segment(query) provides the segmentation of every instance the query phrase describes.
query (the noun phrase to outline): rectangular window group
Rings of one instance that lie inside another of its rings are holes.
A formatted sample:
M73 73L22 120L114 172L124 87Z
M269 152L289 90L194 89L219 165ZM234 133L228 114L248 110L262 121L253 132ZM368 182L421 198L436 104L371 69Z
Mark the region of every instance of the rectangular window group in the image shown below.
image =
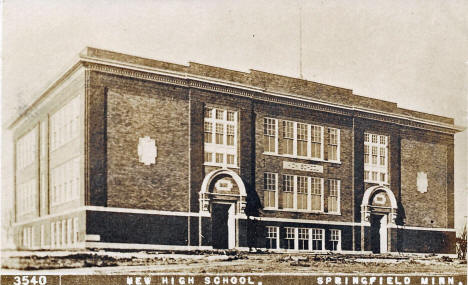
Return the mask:
M65 219L54 222L53 221L50 225L51 248L56 248L73 247L77 245L78 241L78 235L79 231L78 222L78 218L73 218Z
M21 170L32 164L36 160L37 146L37 128L34 128L26 134L19 139L16 143L16 169Z
M51 181L51 204L54 205L66 202L71 201L79 197L80 187L80 157L77 157L51 169L51 175L50 173Z
M364 181L374 183L388 183L388 137L384 135L380 135L368 133L364 133Z
M237 166L237 112L225 109L208 107L205 108L204 129L204 143L205 151L204 156L205 160L205 164L221 166Z
M265 117L263 126L264 128L264 152L267 154L276 154L308 159L324 160L324 126L314 125L292 121L285 120L281 120ZM327 138L328 144L327 148L328 154L327 161L340 162L340 130L335 128L327 128ZM281 128L281 136L278 134Z
M77 96L52 115L50 118L50 135L51 151L52 151L62 146L71 141L79 135L80 127L80 109L81 107L80 96Z
M37 192L38 194L37 187L37 179L32 179L27 182L17 185L17 209L18 215L22 215L27 214L33 212L37 209L36 204Z
M266 226L266 249L281 249L305 251L321 251L325 250L325 229L313 228L291 227L287 227L281 228L277 226ZM330 250L335 251L341 251L341 230L331 229L330 232Z

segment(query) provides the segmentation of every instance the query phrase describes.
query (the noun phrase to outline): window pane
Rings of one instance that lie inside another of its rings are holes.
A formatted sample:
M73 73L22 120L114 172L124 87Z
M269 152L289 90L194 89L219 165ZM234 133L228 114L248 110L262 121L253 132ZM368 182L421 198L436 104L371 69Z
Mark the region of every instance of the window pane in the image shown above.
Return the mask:
M216 119L219 120L224 120L224 110L216 109L215 111L216 115Z
M227 121L235 121L235 112L231 111L227 111Z

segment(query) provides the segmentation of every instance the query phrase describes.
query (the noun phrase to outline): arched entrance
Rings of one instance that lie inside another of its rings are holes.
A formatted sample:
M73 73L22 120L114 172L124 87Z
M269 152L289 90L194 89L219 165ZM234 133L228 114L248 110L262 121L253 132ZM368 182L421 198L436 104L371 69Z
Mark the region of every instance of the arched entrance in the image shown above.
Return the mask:
M397 202L393 193L389 188L382 186L374 186L367 189L364 194L361 206L361 219L366 226L370 226L369 237L370 249L374 253L385 253L389 251L389 237L388 228L394 225L397 213Z
M199 196L200 198L200 213L211 215L211 239L213 248L224 249L234 248L238 246L238 223L235 216L243 213L246 202L246 191L244 183L238 174L231 170L225 169L219 169L211 172L204 178Z

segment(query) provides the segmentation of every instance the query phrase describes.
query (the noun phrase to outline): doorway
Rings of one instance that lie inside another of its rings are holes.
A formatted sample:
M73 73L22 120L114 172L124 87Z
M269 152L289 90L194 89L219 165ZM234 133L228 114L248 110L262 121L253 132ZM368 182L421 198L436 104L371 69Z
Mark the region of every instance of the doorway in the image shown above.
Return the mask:
M373 253L387 253L387 248L388 240L387 242L388 235L387 230L388 216L384 214L384 215L373 214L371 217L371 249Z
M234 204L230 203L212 203L212 245L214 249L225 249L234 248L235 240L235 231L234 208Z

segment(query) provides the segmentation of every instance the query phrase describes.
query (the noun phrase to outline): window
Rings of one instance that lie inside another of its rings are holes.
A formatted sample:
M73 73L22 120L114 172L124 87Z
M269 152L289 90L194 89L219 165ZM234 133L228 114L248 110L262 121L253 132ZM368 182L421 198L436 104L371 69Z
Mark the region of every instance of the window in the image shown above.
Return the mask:
M322 157L322 134L323 128L318 126L312 126L312 135L311 140L312 138L311 151L311 157L314 158L321 159Z
M283 175L283 193L282 198L283 203L282 207L285 209L293 209L294 207L294 176L292 175Z
M308 149L307 151L308 145L308 125L300 123L297 123L297 156L304 156L304 157L308 156Z
M77 157L51 169L51 185L52 189L51 198L51 204L54 205L74 200L79 197L80 183L80 157Z
M336 251L340 251L341 249L341 231L336 229L331 229L330 232L331 250Z
M303 210L307 210L308 208L308 177L302 176L298 176L297 179L297 209Z
M302 211L323 211L323 179L321 178L303 176L289 175L283 175L282 203L281 205L283 209L297 210Z
M279 241L278 237L279 227L269 226L266 227L267 232L266 241L266 248L269 249L277 249L278 247L278 241Z
M364 179L366 182L379 183L379 184L388 183L388 137L383 135L379 135L366 133L364 135Z
M17 170L21 170L32 164L36 160L37 142L37 128L34 128L26 134L16 141L16 160L17 158L16 166Z
M328 160L331 161L340 161L340 130L335 128L328 128Z
M312 250L324 250L323 245L324 245L323 238L324 238L323 229L312 229Z
M277 142L278 134L277 125L278 121L275 119L268 118L264 118L264 152L271 153L277 153Z
M32 179L27 182L17 185L17 211L18 215L28 214L35 211L36 209L37 186L36 179Z
M323 127L290 121L283 121L283 129L282 152L283 155L287 155L299 157L303 157L317 159L323 159Z
M218 108L205 107L204 130L205 164L220 166L237 166L237 112Z
M264 208L277 208L277 174L275 173L264 173Z
M283 154L292 155L294 155L294 151L293 147L294 143L294 122L288 121L283 121Z
M323 211L323 190L322 192L323 186L323 181L322 179L313 177L311 180L312 180L311 191L311 209L315 211Z
M309 250L309 229L305 228L299 228L298 231L298 244L299 250Z
M80 119L80 98L81 97L77 96L52 115L50 119L51 127L50 133L51 137L51 149L52 151L62 146L71 141L79 135Z
M329 187L328 208L328 212L333 213L340 213L340 180L333 179L329 179Z
M295 228L291 227L287 227L285 228L286 232L285 241L285 245L286 249L295 249Z

